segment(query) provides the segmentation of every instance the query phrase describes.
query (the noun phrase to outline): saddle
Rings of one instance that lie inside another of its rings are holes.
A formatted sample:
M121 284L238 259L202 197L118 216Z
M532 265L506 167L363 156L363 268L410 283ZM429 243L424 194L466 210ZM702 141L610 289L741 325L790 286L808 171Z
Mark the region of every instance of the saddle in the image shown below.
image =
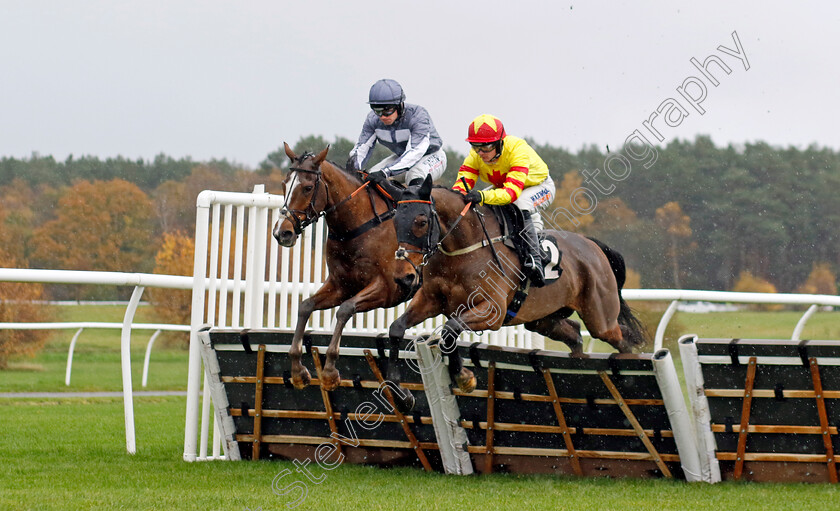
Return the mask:
M521 264L527 255L523 246L518 240L517 236L524 228L525 224L522 212L519 208L512 204L507 204L498 206L488 206L495 216L502 228L502 233L505 239L504 244L515 251ZM541 246L539 251L541 260L543 267L550 261L550 255L542 246L542 241L546 239L546 235L540 230L537 234Z

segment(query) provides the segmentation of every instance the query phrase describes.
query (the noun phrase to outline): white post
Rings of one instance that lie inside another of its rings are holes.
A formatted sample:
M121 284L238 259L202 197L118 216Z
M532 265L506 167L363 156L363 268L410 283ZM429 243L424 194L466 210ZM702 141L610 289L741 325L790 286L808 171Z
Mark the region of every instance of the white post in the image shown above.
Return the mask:
M268 208L264 206L252 206L249 211L249 232L246 277L246 308L244 322L245 328L259 328L263 326L263 310L265 291L265 276L268 226ZM255 185L253 194L264 194L264 185Z
M654 373L661 392L679 455L681 467L688 482L703 481L702 472L697 447L684 397L679 382L671 354L666 348L655 352L652 360Z
M661 318L656 330L654 342L654 353L655 353L662 349L665 331L670 320L676 311L679 300L673 300Z
M694 426L696 442L702 474L702 480L712 483L720 482L721 478L719 464L715 454L716 444L711 428L711 418L704 387L704 381L695 342L697 338L695 335L686 335L679 339L679 344L685 380L686 389L690 399L694 418Z
M816 304L812 304L805 313L800 319L797 324L792 335L791 340L800 340L801 334L804 329L805 325L810 317L816 312L818 307Z
M151 352L154 342L158 336L161 332L161 330L156 330L150 339L147 345L144 361L142 380L142 387L146 388L148 377L148 371L150 360L150 356Z
M202 203L207 201L202 199L205 192L201 193L197 201L196 231L194 265L193 286L191 308L191 321L186 409L184 451L183 455L184 461L195 461L197 440L199 391L201 380L200 342L196 334L204 321L204 303L208 238L209 208Z
M135 454L136 450L134 420L130 350L131 328L135 313L144 289L142 286L136 286L129 301L124 318L121 334L121 357L123 389L126 435L126 447L129 454Z
M73 354L74 352L74 348L78 338L84 329L80 327L73 337L69 348L68 355L66 370L65 383L66 387L70 385L72 365Z
M450 390L452 383L448 373L448 369L438 346L429 346L428 341L416 342L415 347L416 359L420 369L426 395L430 408L435 432L444 469L446 474L468 475L473 473L473 466L469 454L466 449L468 442L466 433L460 425L460 413L456 399Z

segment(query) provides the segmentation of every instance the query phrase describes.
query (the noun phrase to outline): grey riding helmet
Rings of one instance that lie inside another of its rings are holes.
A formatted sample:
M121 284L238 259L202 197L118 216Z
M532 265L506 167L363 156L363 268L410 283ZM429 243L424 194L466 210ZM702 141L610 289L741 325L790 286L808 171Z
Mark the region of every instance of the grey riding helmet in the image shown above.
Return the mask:
M403 110L405 97L404 91L398 82L392 79L380 79L371 86L369 93L369 99L368 103L372 106L385 105L397 105L400 116Z

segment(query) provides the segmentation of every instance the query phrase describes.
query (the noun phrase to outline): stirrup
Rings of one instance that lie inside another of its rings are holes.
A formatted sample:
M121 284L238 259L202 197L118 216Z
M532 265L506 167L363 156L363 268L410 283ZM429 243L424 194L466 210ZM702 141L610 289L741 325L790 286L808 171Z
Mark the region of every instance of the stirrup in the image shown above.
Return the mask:
M546 284L542 266L538 264L532 254L529 254L523 263L524 272L530 280L533 287L544 287Z

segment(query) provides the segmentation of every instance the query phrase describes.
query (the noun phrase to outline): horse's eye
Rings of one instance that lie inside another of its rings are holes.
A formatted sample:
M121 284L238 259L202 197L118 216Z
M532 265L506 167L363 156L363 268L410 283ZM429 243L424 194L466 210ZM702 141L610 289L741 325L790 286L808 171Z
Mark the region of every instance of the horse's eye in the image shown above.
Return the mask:
M314 187L311 185L305 185L304 187L303 185L303 191L306 193L311 193Z
M424 227L427 225L428 221L425 219L418 219L417 222L418 227Z

